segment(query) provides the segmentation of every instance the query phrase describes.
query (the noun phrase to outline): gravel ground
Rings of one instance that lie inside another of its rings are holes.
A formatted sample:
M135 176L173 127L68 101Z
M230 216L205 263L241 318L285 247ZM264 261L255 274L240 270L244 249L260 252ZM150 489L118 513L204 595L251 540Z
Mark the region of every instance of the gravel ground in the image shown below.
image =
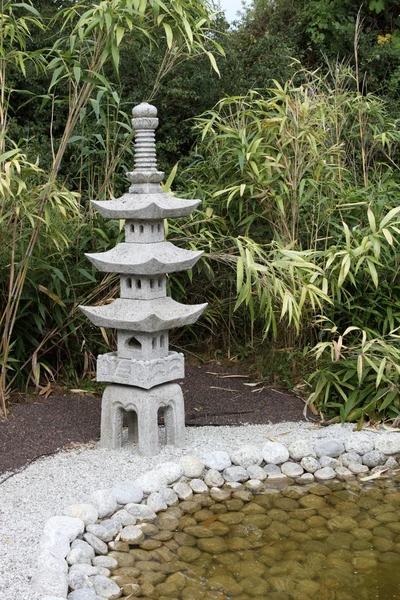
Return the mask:
M298 439L314 440L321 438L331 438L344 441L353 435L354 425L334 425L323 428L307 423L286 422L273 425L257 425L237 427L212 427L190 428L186 429L186 447L182 449L164 446L160 454L151 458L139 457L135 452L135 446L124 446L121 451L112 451L99 448L78 448L74 450L62 451L50 457L39 459L24 470L6 479L9 474L3 475L0 479L0 600L32 600L29 582L34 571L37 546L45 522L49 517L59 514L66 505L82 501L94 490L111 486L115 482L135 478L160 463L177 459L184 454L193 454L199 456L205 451L224 449L230 451L248 443L262 446L269 436L286 444ZM379 433L363 432L374 440Z

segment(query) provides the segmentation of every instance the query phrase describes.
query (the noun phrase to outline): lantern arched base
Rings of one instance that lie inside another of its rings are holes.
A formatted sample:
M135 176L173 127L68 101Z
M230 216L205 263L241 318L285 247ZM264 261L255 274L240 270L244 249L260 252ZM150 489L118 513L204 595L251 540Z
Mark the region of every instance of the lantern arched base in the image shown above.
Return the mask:
M102 402L101 433L100 446L111 449L120 449L122 444L122 431L123 411L128 412L128 420L129 440L138 443L140 455L151 456L158 454L159 450L159 441L158 412L160 408L164 409L166 444L181 447L185 444L185 422L184 401L181 387L177 384L168 383L146 390L131 386L113 384L107 387L103 393Z

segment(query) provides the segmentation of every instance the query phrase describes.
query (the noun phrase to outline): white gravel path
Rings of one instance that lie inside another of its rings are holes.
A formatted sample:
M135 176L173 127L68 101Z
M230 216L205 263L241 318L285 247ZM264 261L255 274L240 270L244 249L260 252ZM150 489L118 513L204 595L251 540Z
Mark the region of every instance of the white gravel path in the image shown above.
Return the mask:
M245 444L263 445L268 437L276 438L286 444L298 439L314 440L320 438L331 438L344 441L353 435L354 425L334 425L320 429L310 423L298 423L289 422L276 425L265 425L234 427L210 427L190 428L186 429L186 445L184 449L164 446L160 454L152 458L139 457L135 451L135 446L124 446L121 451L112 451L99 448L80 448L68 451L61 451L53 456L40 459L25 469L6 480L0 476L0 600L32 600L29 582L35 568L37 546L45 521L50 517L60 513L66 505L82 501L94 490L110 486L117 481L132 480L161 462L172 461L185 454L200 455L206 451L223 449L229 451L234 450ZM362 435L375 439L379 433L363 431Z

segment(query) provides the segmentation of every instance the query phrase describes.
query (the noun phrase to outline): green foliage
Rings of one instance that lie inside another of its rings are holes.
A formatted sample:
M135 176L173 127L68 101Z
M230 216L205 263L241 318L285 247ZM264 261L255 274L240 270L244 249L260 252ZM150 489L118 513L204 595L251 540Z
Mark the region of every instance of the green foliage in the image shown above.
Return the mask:
M312 349L316 359L316 369L309 378L309 382L313 384L314 390L309 397L308 402L314 404L321 413L329 416L339 413L341 421L363 421L366 416L375 421L384 418L395 420L400 414L400 338L397 328L385 336L371 337L371 333L350 325L341 335L335 325L334 327L324 327L323 334L330 339L319 343Z

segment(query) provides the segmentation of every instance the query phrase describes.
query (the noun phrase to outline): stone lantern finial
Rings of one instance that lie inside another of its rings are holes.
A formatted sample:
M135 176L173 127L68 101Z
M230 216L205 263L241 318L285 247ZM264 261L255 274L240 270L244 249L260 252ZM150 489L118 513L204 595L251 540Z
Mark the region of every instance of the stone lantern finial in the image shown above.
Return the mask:
M160 406L166 406L167 441L181 445L184 437L184 413L182 392L179 385L167 383L184 377L184 356L169 350L169 329L194 323L206 308L206 304L190 306L181 304L166 295L166 273L191 269L203 253L176 247L165 239L164 219L190 215L201 202L197 200L184 200L163 192L160 184L165 174L157 170L155 130L158 125L157 108L147 103L143 103L133 108L132 124L136 133L134 171L126 173L131 185L128 193L115 200L91 202L105 218L125 219L125 241L105 252L86 255L100 271L118 273L120 277L120 297L111 304L80 308L96 326L117 329L117 351L99 356L97 362L97 380L111 382L104 392L102 406L101 445L114 448L121 445L121 409L128 411L131 439L138 439L140 452L150 455L158 451L158 435L157 412Z

